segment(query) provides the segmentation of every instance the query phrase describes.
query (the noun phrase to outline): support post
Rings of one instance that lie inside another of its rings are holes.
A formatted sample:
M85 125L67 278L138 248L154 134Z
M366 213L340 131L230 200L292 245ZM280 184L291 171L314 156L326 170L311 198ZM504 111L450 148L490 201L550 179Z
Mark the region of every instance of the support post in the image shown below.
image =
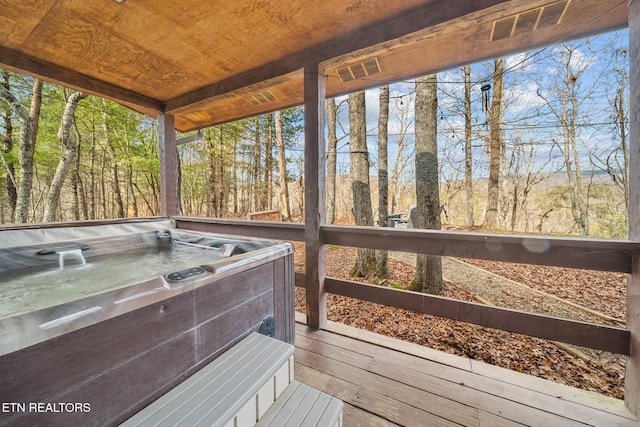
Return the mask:
M631 0L628 7L630 62L630 127L629 150L629 210L628 214L629 234L629 240L640 241L640 0ZM627 360L625 383L625 402L627 406L636 416L640 416L640 258L635 254L632 264L632 273L628 276L627 295L627 326L630 330L631 340L630 356Z
M325 224L326 219L325 198L325 170L326 146L324 134L326 118L325 103L325 79L318 64L304 68L304 103L305 125L305 164L304 168L305 182L305 243L306 255L305 259L307 324L313 328L320 329L325 326L327 319L326 297L324 285L326 275L325 246L321 240L320 227Z
M177 161L176 136L174 116L170 114L161 114L158 118L158 123L160 148L159 152L160 158L160 182L161 212L161 216L170 216L177 215L178 211L177 188Z

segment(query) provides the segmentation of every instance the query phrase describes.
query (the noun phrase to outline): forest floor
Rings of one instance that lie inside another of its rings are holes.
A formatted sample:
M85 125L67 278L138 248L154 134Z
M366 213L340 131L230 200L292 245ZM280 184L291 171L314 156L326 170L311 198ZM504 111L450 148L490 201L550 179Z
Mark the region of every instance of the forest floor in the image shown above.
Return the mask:
M330 320L430 347L445 352L462 356L621 399L624 395L625 356L571 346L512 333L454 321L334 295L328 295L328 316ZM441 296L596 323L623 326L626 315L626 278L624 274L476 260L461 260L443 257L444 290ZM357 281L349 275L357 255L357 249L331 246L327 250L327 275ZM412 279L415 268L415 255L393 252L388 260L389 282L396 287L406 286ZM296 311L305 312L304 290L296 288ZM304 246L296 244L296 267L303 270Z

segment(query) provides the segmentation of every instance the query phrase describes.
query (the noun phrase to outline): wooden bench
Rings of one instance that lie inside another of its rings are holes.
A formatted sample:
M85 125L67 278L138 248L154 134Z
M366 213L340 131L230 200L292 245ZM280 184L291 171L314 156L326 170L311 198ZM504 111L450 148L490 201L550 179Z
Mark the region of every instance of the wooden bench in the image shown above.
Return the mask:
M215 360L156 400L122 424L122 426L205 426L235 427L254 426L259 419L262 425L280 426L282 421L288 419L299 420L301 416L305 425L324 425L333 427L341 425L342 401L293 381L293 346L289 344L256 333L252 333Z

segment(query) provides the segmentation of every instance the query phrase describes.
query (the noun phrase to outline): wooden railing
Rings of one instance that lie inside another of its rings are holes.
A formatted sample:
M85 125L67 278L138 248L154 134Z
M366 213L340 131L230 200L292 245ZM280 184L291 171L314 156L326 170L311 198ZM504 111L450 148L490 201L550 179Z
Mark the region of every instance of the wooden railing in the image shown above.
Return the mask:
M615 240L519 235L493 234L427 230L408 230L384 228L335 226L320 226L321 242L327 244L457 257L618 272L630 273L633 257L640 253L640 243L623 240ZM326 292L413 311L522 334L626 355L630 354L630 332L625 328L595 324L469 302L327 277L323 285ZM178 228L305 242L304 224L225 220L204 218L174 217ZM304 273L296 273L296 285L306 287Z
M45 229L65 227L86 227L119 224L144 223L152 221L166 221L168 217L156 216L151 217L124 218L118 219L107 219L87 220L73 221L57 222L37 223L11 224L0 224L0 231L16 230Z

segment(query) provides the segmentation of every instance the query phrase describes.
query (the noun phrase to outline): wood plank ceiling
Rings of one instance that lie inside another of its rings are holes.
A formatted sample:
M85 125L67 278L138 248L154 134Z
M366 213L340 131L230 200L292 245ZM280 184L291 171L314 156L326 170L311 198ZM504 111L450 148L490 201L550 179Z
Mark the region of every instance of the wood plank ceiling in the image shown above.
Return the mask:
M136 110L154 116L164 112L175 114L176 129L183 131L198 129L303 103L303 69L306 64L321 63L325 70L328 97L490 58L624 27L627 23L627 0L322 0L215 0L127 0L121 3L112 0L0 0L0 66L115 100Z

